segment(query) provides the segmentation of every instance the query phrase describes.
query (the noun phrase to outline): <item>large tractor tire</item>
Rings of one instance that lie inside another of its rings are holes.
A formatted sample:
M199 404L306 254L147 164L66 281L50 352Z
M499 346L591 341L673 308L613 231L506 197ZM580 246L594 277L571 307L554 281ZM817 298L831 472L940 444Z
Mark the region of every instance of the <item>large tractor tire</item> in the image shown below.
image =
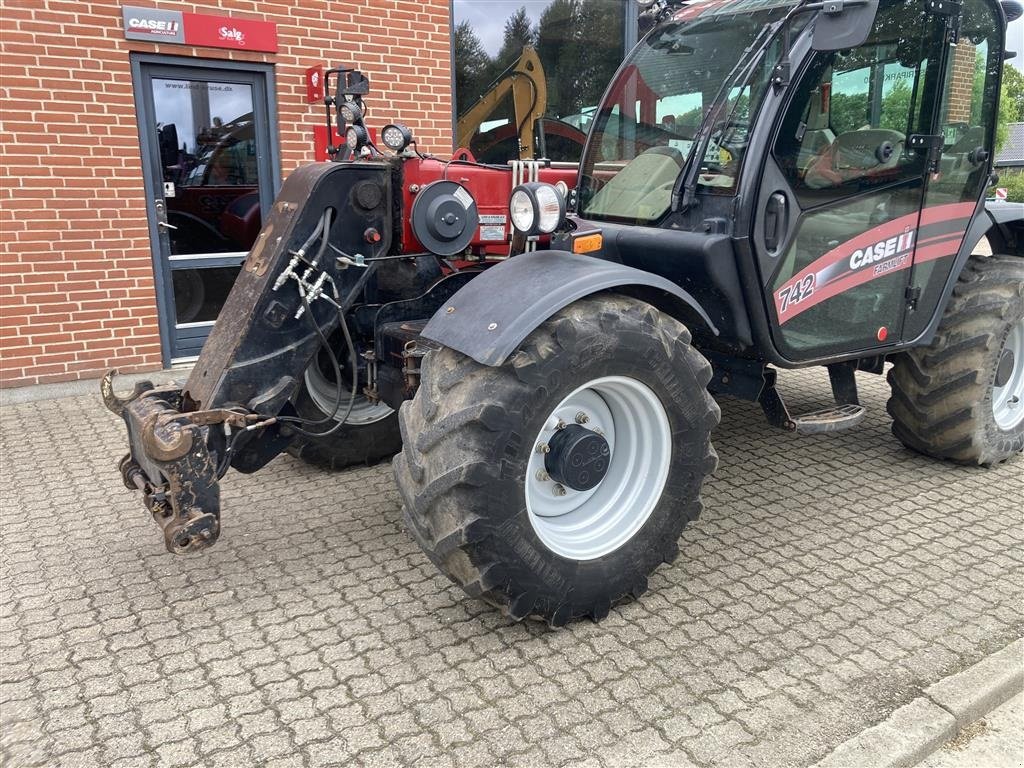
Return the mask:
M344 424L329 434L317 437L298 434L287 449L290 454L315 466L336 470L350 466L371 464L395 455L402 447L397 412L383 403L373 403L359 393ZM335 409L338 393L333 370L326 355L320 352L305 373L292 403L299 416L319 423L333 414L334 418L321 424L306 428L311 432L326 432L345 416L351 394L348 387L344 388L341 404ZM342 371L343 381L348 380L347 373Z
M436 566L469 594L480 597L516 620L535 616L557 627L577 617L603 618L620 598L644 594L652 571L678 556L678 540L685 525L699 515L701 484L718 463L709 438L721 415L707 389L712 367L690 344L690 335L682 325L643 302L608 294L579 301L540 325L502 367L489 367L448 348L427 354L417 397L401 406L400 422L405 443L393 464L410 532Z
M927 455L966 464L988 465L1006 460L1024 449L1024 259L1008 256L973 257L969 260L948 304L931 346L912 350L897 357L887 377L893 392L887 408L893 419L893 434L909 448Z

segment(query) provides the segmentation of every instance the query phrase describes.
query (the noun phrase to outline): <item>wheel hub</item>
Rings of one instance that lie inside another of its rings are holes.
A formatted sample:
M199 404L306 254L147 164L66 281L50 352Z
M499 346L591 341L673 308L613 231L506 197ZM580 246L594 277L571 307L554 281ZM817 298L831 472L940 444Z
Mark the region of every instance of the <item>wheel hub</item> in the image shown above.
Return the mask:
M603 436L580 425L573 424L560 429L551 439L549 443L550 450L545 456L545 469L553 480L576 491L587 491L599 485L608 471L610 454L608 442Z
M673 444L668 415L656 394L645 384L628 376L606 376L592 380L572 391L549 413L530 448L525 479L525 498L529 521L542 543L558 556L580 561L596 559L621 548L641 529L659 501L668 476Z
M994 385L998 388L1004 387L1009 381L1011 376L1014 371L1015 363L1014 354L1012 350L1008 348L1003 350L1000 358L997 367Z
M1012 325L1005 341L997 363L992 388L992 407L994 419L998 428L1005 431L1016 430L1024 421L1024 317Z

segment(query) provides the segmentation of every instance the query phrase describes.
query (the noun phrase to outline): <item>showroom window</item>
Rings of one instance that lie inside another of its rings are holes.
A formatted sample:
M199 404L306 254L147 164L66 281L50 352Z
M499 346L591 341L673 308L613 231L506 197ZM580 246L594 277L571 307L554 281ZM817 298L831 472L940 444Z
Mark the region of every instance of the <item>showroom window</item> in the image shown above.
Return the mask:
M636 41L638 9L633 0L453 0L453 46L456 116L456 146L469 149L482 162L504 162L516 158L545 157L560 161L579 161L585 136L602 95L629 47Z

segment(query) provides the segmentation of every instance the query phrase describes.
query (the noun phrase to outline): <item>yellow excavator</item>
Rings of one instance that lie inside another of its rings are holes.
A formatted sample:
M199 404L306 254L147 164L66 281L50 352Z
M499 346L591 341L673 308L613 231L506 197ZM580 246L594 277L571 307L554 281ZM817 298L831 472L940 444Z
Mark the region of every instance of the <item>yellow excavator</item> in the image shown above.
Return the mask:
M470 151L475 159L482 162L503 162L516 159L522 160L544 157L555 160L578 161L586 136L582 131L562 121L543 117L547 107L547 90L544 70L536 50L531 46L525 46L521 55L457 121L457 148ZM485 122L502 121L487 130L481 130Z

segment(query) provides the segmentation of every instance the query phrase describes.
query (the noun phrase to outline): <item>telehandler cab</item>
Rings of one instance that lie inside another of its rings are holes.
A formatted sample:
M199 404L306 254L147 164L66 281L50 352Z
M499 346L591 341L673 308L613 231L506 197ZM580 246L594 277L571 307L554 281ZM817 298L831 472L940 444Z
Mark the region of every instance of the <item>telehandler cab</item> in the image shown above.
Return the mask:
M357 72L339 71L334 106L348 143L338 161L301 167L287 178L194 370L183 387L140 385L129 399L114 395L111 373L102 383L106 404L126 422L131 450L120 465L126 487L140 490L172 553L212 546L221 532L218 481L230 467L253 473L286 448L316 463L342 466L391 456L410 532L432 561L457 584L518 620L532 615L557 626L579 616L602 618L619 598L644 592L650 572L677 557L680 532L700 512L700 486L717 464L709 435L720 419L713 393L757 400L773 425L805 434L852 427L862 418L854 372L889 373L894 434L909 448L939 458L984 465L1007 460L1024 445L1024 205L988 204L1006 26L1022 10L1013 0L714 0L686 3L648 2L653 27L624 62L599 105L578 170L537 161L490 167L463 156L446 162L420 154L404 125L385 126L377 149L361 119L366 82ZM775 387L777 370L826 366L836 403L817 414L791 415ZM995 256L971 255L985 237Z

